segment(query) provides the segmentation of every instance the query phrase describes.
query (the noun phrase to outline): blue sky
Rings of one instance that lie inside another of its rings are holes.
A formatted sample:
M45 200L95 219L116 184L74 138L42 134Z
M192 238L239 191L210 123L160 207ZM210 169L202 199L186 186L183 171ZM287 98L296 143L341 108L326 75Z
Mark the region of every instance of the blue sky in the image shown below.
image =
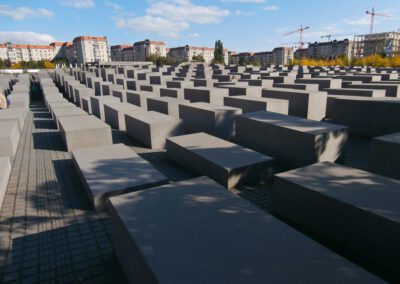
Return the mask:
M283 37L284 33L298 29L301 24L311 27L305 34L305 42L321 41L321 35L328 34L338 35L368 33L370 18L364 12L375 6L376 12L385 13L391 17L376 17L375 32L399 30L400 20L397 16L400 10L400 0L337 0L333 1L313 0L179 0L0 0L0 42L11 41L18 43L48 43L55 40L68 41L79 35L88 35L107 36L110 45L119 44L129 44L146 38L165 41L169 47L188 44L199 46L213 46L216 39L221 39L227 49L237 51L266 51L287 42L286 46L295 46L299 39L299 35L295 34ZM340 36L339 39L350 36Z

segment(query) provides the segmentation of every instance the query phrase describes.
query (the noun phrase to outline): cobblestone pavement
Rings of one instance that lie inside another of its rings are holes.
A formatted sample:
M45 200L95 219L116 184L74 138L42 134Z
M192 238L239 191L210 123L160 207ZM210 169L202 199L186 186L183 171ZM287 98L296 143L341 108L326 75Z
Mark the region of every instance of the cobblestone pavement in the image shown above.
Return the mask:
M7 283L121 283L126 282L119 264L115 257L112 245L112 236L110 230L110 220L107 213L96 213L90 208L81 183L74 169L70 154L66 150L51 118L42 102L36 102L32 105L22 133L18 150L14 160L8 188L0 215L0 282ZM114 143L123 143L129 146L173 181L177 181L192 178L194 174L167 160L164 151L158 151L142 148L124 133L113 130ZM270 213L273 206L273 192L269 184L257 187L243 187L231 190ZM364 155L355 152L353 156Z

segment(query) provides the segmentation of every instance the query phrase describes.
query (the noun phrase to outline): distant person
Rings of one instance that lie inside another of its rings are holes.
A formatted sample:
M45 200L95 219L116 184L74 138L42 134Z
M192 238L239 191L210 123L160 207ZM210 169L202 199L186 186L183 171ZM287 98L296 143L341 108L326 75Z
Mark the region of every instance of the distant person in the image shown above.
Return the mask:
M232 76L232 80L231 81L235 83L236 83L236 77L234 76Z
M0 92L0 109L7 109L9 104L7 99L5 95L3 94L5 93Z

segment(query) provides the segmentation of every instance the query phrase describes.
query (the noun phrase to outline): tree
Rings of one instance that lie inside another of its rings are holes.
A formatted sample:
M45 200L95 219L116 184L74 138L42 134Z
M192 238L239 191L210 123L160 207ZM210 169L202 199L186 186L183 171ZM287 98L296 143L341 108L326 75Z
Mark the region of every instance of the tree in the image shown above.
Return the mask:
M197 62L205 62L205 60L203 56L201 55L193 55L192 60L192 61Z
M241 57L239 61L239 65L241 66L245 66L250 64L250 62L247 57Z
M219 40L218 39L215 43L214 56L214 61L218 63L223 64L225 63L224 56L224 52L223 43Z
M69 66L69 62L67 58L63 57L58 57L60 58L56 58L51 61L55 64L57 64Z

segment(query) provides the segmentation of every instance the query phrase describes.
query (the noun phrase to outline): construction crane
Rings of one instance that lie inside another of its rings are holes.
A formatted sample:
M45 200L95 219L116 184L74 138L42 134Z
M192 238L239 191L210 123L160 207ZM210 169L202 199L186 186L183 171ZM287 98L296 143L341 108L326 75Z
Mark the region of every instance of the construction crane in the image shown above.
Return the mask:
M376 13L374 8L373 6L371 13L370 11L366 11L367 16L368 15L371 15L370 30L370 34L374 33L373 32L375 19L375 16L390 17L390 16L380 13Z
M336 35L329 34L321 36L321 38L328 38L328 41L330 41L331 37L335 37L344 36L353 35L351 34L346 34Z
M300 49L304 48L303 35L304 30L311 28L309 26L303 27L303 25L301 25L300 28L294 31L289 32L282 35L283 36L285 36L299 32L300 34L300 41L297 43L299 43L299 47Z

